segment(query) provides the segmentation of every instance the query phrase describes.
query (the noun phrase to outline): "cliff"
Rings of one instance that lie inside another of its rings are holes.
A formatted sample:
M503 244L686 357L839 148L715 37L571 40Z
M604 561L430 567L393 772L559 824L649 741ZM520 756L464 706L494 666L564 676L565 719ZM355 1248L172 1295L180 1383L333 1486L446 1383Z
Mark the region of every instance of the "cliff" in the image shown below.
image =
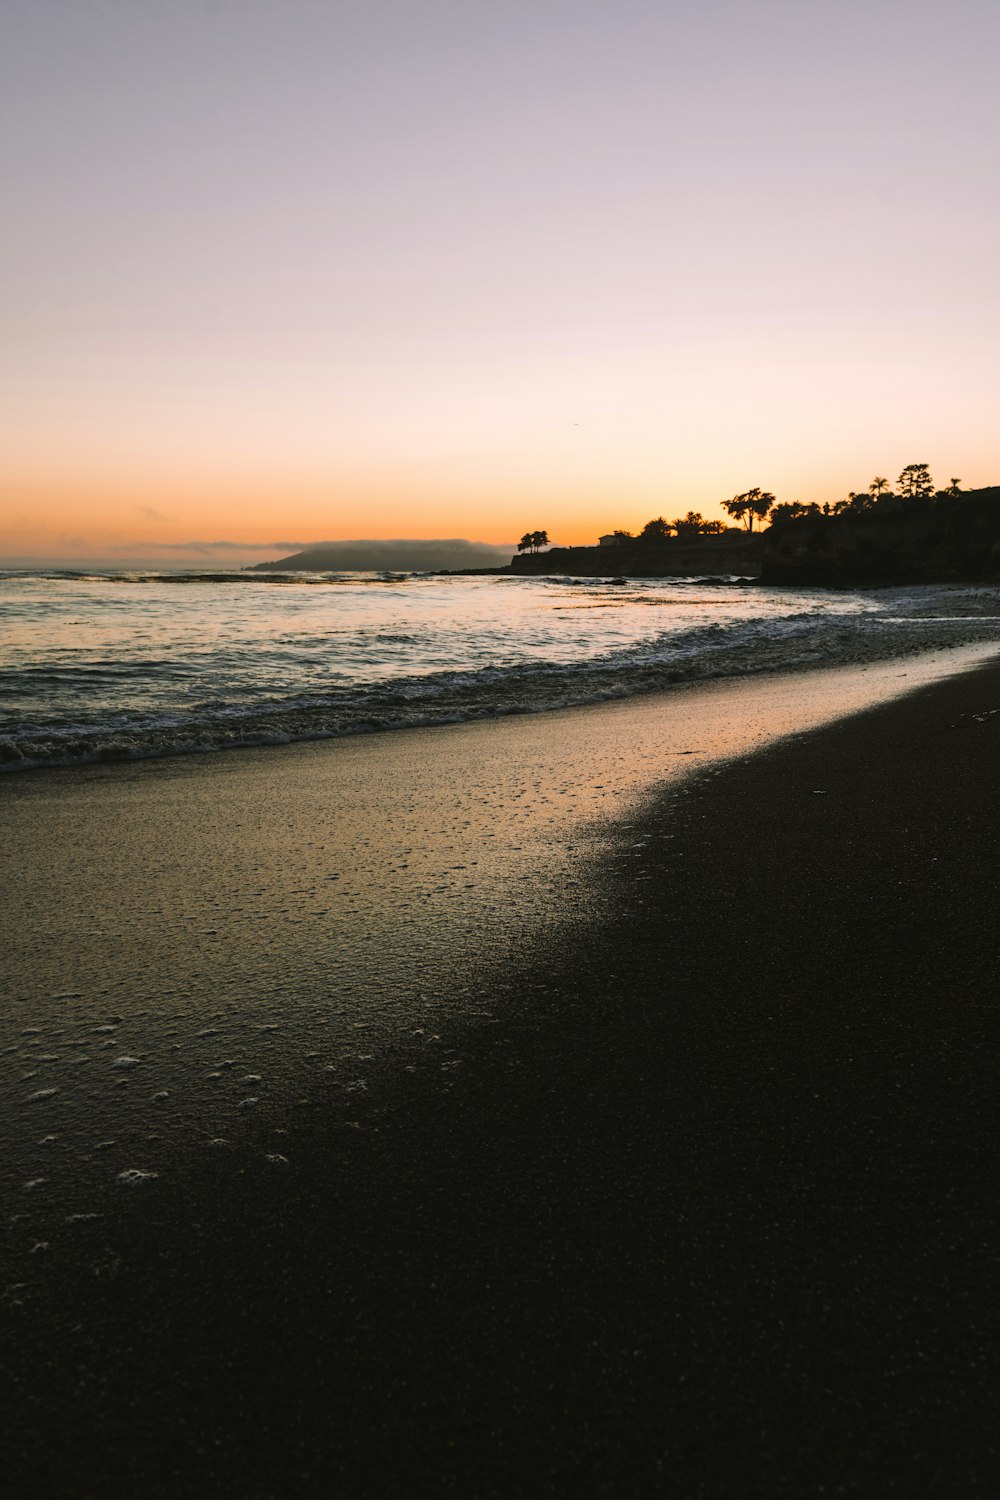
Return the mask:
M1000 485L952 495L943 494L910 500L888 495L860 515L806 515L773 524L763 536L761 580L768 584L843 587L962 581L1000 581Z
M511 560L510 569L513 574L534 576L549 574L588 577L676 577L727 574L755 577L760 573L763 539L759 534L743 535L726 534L722 536L708 536L689 542L668 541L660 544L635 540L611 546L571 547L554 547L545 552L518 554Z

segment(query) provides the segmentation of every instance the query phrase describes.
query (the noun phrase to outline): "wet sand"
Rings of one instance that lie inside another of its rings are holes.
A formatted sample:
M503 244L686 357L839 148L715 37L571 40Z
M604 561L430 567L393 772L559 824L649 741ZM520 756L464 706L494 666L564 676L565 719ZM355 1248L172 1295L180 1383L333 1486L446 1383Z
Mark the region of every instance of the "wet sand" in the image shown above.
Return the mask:
M816 724L906 688L923 670L911 660L891 668L684 690L660 700L383 739L27 778L1 789L13 888L6 894L9 999L3 1010L6 1234L3 1286L6 1472L13 1495L613 1495L987 1494L996 1475L996 938L1000 669L989 665L817 729Z

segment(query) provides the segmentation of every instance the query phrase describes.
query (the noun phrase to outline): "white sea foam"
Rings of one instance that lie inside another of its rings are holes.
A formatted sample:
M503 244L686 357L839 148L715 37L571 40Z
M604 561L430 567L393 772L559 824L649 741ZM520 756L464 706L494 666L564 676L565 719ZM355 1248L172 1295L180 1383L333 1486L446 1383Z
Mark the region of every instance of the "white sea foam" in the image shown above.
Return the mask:
M877 659L1000 637L1000 595L996 589L933 587L845 592L763 588L716 580L632 580L611 588L599 580L331 576L273 581L254 575L188 575L202 587L178 590L176 575L48 575L8 576L0 584L0 767L8 769L177 754L202 754L242 745L269 745L542 711L645 693L685 681Z
M117 1181L122 1185L131 1187L142 1186L155 1179L159 1176L158 1172L136 1168L130 1168L117 1174Z

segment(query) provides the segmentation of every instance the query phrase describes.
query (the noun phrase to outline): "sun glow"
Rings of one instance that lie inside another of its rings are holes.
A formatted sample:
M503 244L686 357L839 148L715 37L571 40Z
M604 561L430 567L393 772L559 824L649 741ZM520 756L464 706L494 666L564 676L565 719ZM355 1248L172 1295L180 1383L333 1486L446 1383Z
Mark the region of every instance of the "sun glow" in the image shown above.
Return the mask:
M832 17L779 6L771 18L723 0L687 11L639 2L627 36L605 6L431 7L420 23L403 7L391 34L363 12L305 5L280 35L255 0L235 14L225 7L28 13L2 50L22 148L5 170L9 272L0 293L5 330L0 557L110 555L231 540L247 549L336 537L459 536L506 543L534 526L569 544L692 509L721 518L720 501L758 484L785 500L835 500L918 457L971 485L994 482L997 212L982 190L992 132L940 98L935 79L958 70L984 111L998 108L985 65L996 36L996 10L966 2L961 26L932 15L902 38L888 11L864 7L866 49L855 46L862 10L848 3ZM876 110L889 61L907 69L910 97L935 89L935 110ZM931 203L942 232L908 234L904 204ZM742 102L748 69L769 89L769 109L748 114Z

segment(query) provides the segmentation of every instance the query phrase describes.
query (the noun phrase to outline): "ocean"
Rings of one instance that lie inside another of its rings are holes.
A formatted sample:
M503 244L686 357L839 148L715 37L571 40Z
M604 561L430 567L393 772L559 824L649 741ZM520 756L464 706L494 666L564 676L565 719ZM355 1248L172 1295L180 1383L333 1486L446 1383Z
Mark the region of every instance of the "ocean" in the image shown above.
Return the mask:
M0 769L9 770L201 752L538 712L654 691L678 682L837 663L863 662L1000 636L1000 594L996 589L948 586L839 592L769 588L734 579L594 580L358 573L142 572L0 571Z

